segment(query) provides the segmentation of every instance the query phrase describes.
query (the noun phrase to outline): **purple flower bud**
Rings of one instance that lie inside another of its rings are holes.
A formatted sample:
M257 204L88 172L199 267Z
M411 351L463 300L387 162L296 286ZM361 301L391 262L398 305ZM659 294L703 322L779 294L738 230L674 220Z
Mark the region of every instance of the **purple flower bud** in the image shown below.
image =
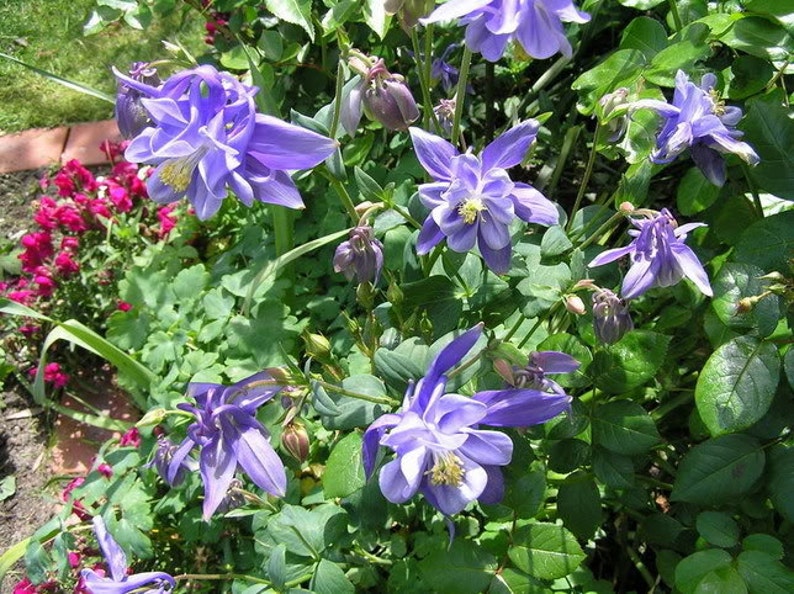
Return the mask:
M120 79L117 88L115 115L119 129L123 137L129 139L135 137L146 128L153 125L152 120L140 100L145 96L142 92L127 85ZM134 62L129 72L129 76L133 79L154 88L160 85L160 80L156 70L145 62Z
M282 433L281 439L281 443L284 449L294 458L301 463L307 460L309 453L309 448L310 444L308 434L304 426L300 423L294 422L285 427Z
M376 80L373 86L368 87L362 97L363 108L369 118L376 120L389 130L399 131L407 129L419 116L418 108L410 90L400 75L391 75L384 80Z
M176 451L179 447L164 436L158 439L154 457L148 466L154 466L161 478L172 487L178 486L184 481L187 471L191 471L197 468L195 461L189 458L185 458L174 476L173 480L169 480L169 474L168 469Z
M333 261L335 272L343 272L349 281L355 276L360 284L368 281L376 285L383 265L383 245L373 234L372 228L368 226L360 226L351 230L349 234L349 240L344 242L337 247Z
M451 138L454 120L454 115L456 107L456 98L451 99L441 99L438 105L436 105L433 109L439 124L446 137Z
M607 344L612 344L618 341L634 327L625 302L609 289L602 289L593 294L593 312L595 337L601 342Z

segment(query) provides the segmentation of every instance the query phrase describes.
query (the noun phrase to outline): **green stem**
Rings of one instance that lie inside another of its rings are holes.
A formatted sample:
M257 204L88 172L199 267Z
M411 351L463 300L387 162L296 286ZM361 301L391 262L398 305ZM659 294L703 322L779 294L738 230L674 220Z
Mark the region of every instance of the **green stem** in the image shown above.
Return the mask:
M426 66L430 63L429 54L422 55L417 31L418 27L411 28L411 37L415 61L417 65L417 70L419 74L419 81L424 105L423 118L424 128L429 130L431 119L435 119L432 107L432 101L430 93L430 71ZM438 123L436 122L436 129L438 132Z
M260 578L243 574L232 573L218 574L199 574L185 573L173 577L177 581L189 580L212 581L229 581L239 579L248 581L254 583L268 585L272 585L270 581Z
M334 110L333 117L329 133L330 139L335 139L341 116L342 97L344 85L344 71L343 62L340 55L340 57L337 68L337 76L335 90Z
M624 217L623 213L617 212L603 224L589 237L581 244L577 248L583 250L587 247L603 234L606 230L613 226L618 221Z
M447 374L447 378L451 379L476 363L481 359L479 353L478 355L469 359L469 360L455 368L453 371Z
M541 317L537 321L527 334L521 341L517 346L518 349L523 348L528 341L531 337L542 324L545 318Z
M451 136L453 142L457 142L460 134L460 126L464 102L465 102L466 89L468 84L468 78L472 55L472 51L465 45L464 48L456 93L456 101L452 132Z
M339 386L320 380L311 380L326 389L328 389L342 395L369 402L377 404L381 404L389 406L395 406L399 404L399 402L391 398L374 396L348 390Z
M527 318L518 310L518 316L517 320L502 340L504 342L508 342L518 330Z
M292 212L284 206L274 204L270 206L275 236L276 257L281 256L291 250L294 246L294 241Z
M321 168L315 171L320 171L326 178L337 194L343 206L354 225L356 225L359 220L359 216L355 209L355 206L349 194L341 182L337 179L328 171L325 169Z
M677 0L668 0L668 4L671 12L676 29L676 31L679 31L684 27L677 7Z
M749 188L752 195L755 208L760 218L764 218L763 208L758 191L750 176L749 167L744 163L742 163L742 168L744 176L747 182Z
M635 567L650 588L655 587L656 581L644 564L642 560L630 545L625 547L625 548L628 555Z
M590 178L592 174L599 140L599 134L602 126L598 125L594 135L593 142L585 172L578 191L574 206L566 227L566 231L569 232L573 224L574 218L580 207Z

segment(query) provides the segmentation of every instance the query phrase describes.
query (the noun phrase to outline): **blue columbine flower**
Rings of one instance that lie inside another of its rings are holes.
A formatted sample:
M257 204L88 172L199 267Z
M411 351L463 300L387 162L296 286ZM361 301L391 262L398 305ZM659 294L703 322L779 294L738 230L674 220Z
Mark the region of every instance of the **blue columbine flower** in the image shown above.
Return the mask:
M750 165L758 164L759 158L750 145L737 139L744 134L735 128L742 116L741 110L733 106L726 106L715 89L716 75L709 73L704 75L699 86L690 81L686 73L680 70L676 73L673 103L650 99L641 100L633 103L632 108L650 108L656 110L665 120L658 135L656 148L651 155L651 161L660 164L670 163L688 147L695 163L709 181L715 185L722 186L726 179L726 167L721 153L734 153Z
M572 56L572 48L566 37L562 22L587 23L590 19L589 15L578 10L571 0L448 0L420 22L426 24L457 19L460 25L466 26L465 41L470 50L482 54L485 59L494 62L502 57L510 40L517 40L529 56L540 59L548 58L559 52L568 57Z
M458 46L458 44L450 44L444 51L441 56L433 60L431 66L431 78L440 82L443 89L448 93L457 85L459 77L459 70L447 62L449 56Z
M634 328L626 302L609 289L598 288L593 294L592 299L593 327L596 338L601 342L607 344L613 344L618 341L628 332Z
M349 281L355 276L358 283L369 282L377 284L383 265L384 260L382 243L374 237L372 228L367 225L360 225L350 230L349 239L338 246L333 259L333 265L335 272L342 272Z
M337 147L336 141L272 117L257 113L254 99L257 89L243 84L233 76L206 65L174 74L157 88L116 72L116 76L124 86L143 95L140 102L150 117L152 125L144 128L131 142L124 155L131 162L152 164L156 168L146 184L150 197L163 205L187 196L200 219L207 219L216 212L230 190L248 207L256 200L296 208L303 208L303 201L288 172L313 167L331 155Z
M427 253L446 237L448 247L457 252L470 251L476 243L486 263L494 272L504 273L509 270L512 250L509 226L516 216L525 221L549 226L558 223L558 212L556 206L530 185L511 181L506 169L519 164L536 136L539 125L535 120L528 120L507 131L488 145L480 155L460 154L448 141L417 128L410 128L415 152L420 162L436 182L419 185L419 193L422 203L432 210L418 237L417 250L420 255Z
M141 102L145 95L139 90L128 86L120 78L118 85L115 108L115 116L120 133L125 139L129 139L139 134L147 127L152 125L151 118ZM129 72L129 77L151 88L159 86L160 81L156 68L145 62L134 62Z
M599 266L616 260L625 255L630 255L631 266L623 281L621 293L626 298L635 298L654 287L667 287L675 284L685 277L690 278L701 292L708 296L713 295L706 272L695 254L684 242L689 232L696 228L706 226L702 223L690 223L679 226L669 210L663 208L661 212L639 210L634 213L644 215L646 218L631 218L631 223L638 229L627 232L634 238L630 244L621 248L610 249L598 255L589 263L589 267Z
M368 477L373 473L379 445L395 451L396 458L384 465L380 472L379 483L385 498L395 503L403 503L420 491L432 506L448 516L459 512L475 499L485 503L498 503L503 495L503 478L499 467L510 463L513 446L510 438L498 431L479 429L480 423L500 426L523 426L544 422L560 412L559 401L568 406L569 396L552 395L539 406L534 406L539 390L531 390L533 403L526 395L530 390L512 389L478 393L471 398L457 394L446 394L447 372L461 361L482 335L481 323L464 333L440 351L431 363L426 375L415 384L410 384L399 413L382 415L366 430L363 441L363 463ZM513 412L513 423L501 419L501 411L514 397L519 404ZM533 410L527 413L522 410L528 406Z
M199 467L204 487L203 518L207 521L225 498L238 466L261 488L272 495L283 496L286 491L286 475L283 464L268 441L269 433L256 418L255 413L257 408L275 396L283 388L266 372L261 372L230 386L207 383L191 383L188 387L188 395L196 400L196 406L179 403L178 408L193 413L197 420L189 426L186 437L177 450L171 453L171 460L168 469L167 481L172 484L182 470L186 458L195 447L200 448Z
M128 574L128 569L126 556L123 550L108 532L102 517L98 515L93 518L93 526L96 537L110 572L110 577L103 577L99 575L92 569L84 569L80 572L87 590L90 594L124 594L135 592L142 594L162 594L171 590L176 585L173 577L163 572L148 572L136 574Z

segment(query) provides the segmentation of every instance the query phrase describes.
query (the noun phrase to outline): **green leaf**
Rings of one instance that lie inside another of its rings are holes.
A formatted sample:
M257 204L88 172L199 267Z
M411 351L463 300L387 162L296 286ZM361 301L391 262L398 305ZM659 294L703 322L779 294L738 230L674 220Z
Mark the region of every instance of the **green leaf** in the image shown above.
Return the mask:
M325 559L321 559L317 565L315 572L311 581L311 590L316 594L353 594L355 590L354 586L347 578L344 572L337 564Z
M774 446L769 453L769 476L768 487L771 500L776 510L788 521L794 521L794 498L792 494L794 490L794 448L782 446Z
M586 540L591 538L602 521L601 514L600 494L597 486L592 476L584 472L578 472L566 478L559 487L557 497L558 513L565 526L579 538Z
M573 572L586 557L574 536L565 528L556 524L542 523L536 523L519 529L513 541L519 543L508 550L509 557L518 568L531 576L541 579L556 579L561 578Z
M712 284L714 294L712 306L723 324L732 329L747 328L758 328L759 336L766 337L773 333L778 324L780 316L779 300L777 295L768 295L756 303L747 311L740 311L740 299L756 297L765 291L766 283L759 278L766 273L758 267L748 263L727 262L720 270Z
M672 87L675 83L675 73L679 70L689 71L697 61L704 59L710 54L711 48L707 41L709 33L709 27L702 23L693 23L676 36L669 45L657 53L652 59L650 65L643 73L647 79L658 85Z
M401 342L393 351L382 347L376 351L374 359L377 371L385 380L391 386L401 393L405 392L408 382L412 380L417 381L425 375L429 347L421 343L419 339L415 337Z
M621 86L630 87L635 80L639 77L646 62L643 52L633 49L626 49L615 52L594 68L584 73L573 82L572 89L580 92L579 110L587 116L592 113L598 100L606 94Z
M762 17L746 15L735 22L733 26L720 35L719 40L731 48L741 50L749 54L770 60L774 63L784 63L794 50L794 43L790 34L780 25Z
M624 30L621 37L620 49L635 49L641 51L647 60L651 60L657 53L668 46L667 32L662 24L658 21L649 17L641 16L632 20Z
M265 0L265 5L268 10L281 20L300 26L308 35L311 41L314 41L314 28L312 23L311 0Z
M698 379L695 392L695 400L700 417L713 436L740 431L749 427L764 416L772 403L779 380L780 360L776 348L771 344L749 336L744 336L733 339L719 347L708 359Z
M626 334L622 339L609 348L597 352L590 367L590 372L597 387L609 393L620 394L644 384L653 377L665 359L670 337L649 330L636 330Z
M790 387L794 390L794 348L790 348L785 353L783 361L786 376Z
M748 551L758 551L766 554L777 560L782 560L785 554L784 546L782 542L769 534L758 533L749 535L742 540L742 549Z
M486 589L498 565L495 557L474 543L468 540L456 539L449 548L436 548L426 557L419 564L424 580L434 591L440 594L476 594Z
M354 428L367 426L379 416L387 412L384 404L380 404L337 393L327 386L325 387L339 411L338 414L323 417L322 421L326 428L337 430L346 430ZM379 378L369 375L363 374L345 378L342 382L343 390L378 398L384 398L386 394L385 386Z
M794 210L789 210L757 221L745 229L737 241L733 257L735 261L754 265L768 272L777 271L785 273L789 270L787 260L794 251ZM794 169L790 182L794 185Z
M365 22L382 40L384 38L388 29L391 19L390 17L386 15L384 3L382 0L365 0L363 7Z
M712 184L696 166L689 169L679 183L677 190L677 205L678 209L682 215L689 216L700 212L706 209L716 201L720 193L720 188Z
M698 585L708 574L716 570L730 568L732 558L730 554L721 549L710 549L703 551L699 551L681 560L675 570L675 585L685 594L692 594L699 592Z
M616 400L596 407L591 420L593 440L594 443L618 454L630 455L643 454L660 442L660 436L652 418L639 404L628 400Z
M403 305L406 309L426 312L433 325L433 333L435 338L456 329L463 309L462 300L458 298L455 283L447 277L439 275L433 275L426 279L402 285L404 301Z
M364 473L361 451L362 443L362 435L357 432L352 432L339 441L332 450L328 458L325 471L323 475L323 488L326 498L345 497L363 487L366 481Z
M506 481L505 495L502 504L514 510L519 518L527 519L534 518L539 511L545 497L546 483L545 472L537 470L523 473L511 480Z
M670 500L711 506L737 501L752 488L762 473L765 465L765 455L760 443L752 437L741 434L732 434L708 440L692 448L680 462Z
M781 105L781 95L773 93L762 97L753 98L747 101L748 110L741 127L746 133L745 140L751 145L760 157L760 163L750 169L750 176L759 187L779 197L790 199L794 199L794 155L790 149L790 138L794 137L794 122L789 116L789 110Z
M744 579L751 594L790 594L794 589L794 572L779 561L763 552L751 550L740 553L737 560L739 573Z
M562 439L552 445L549 449L549 468L555 472L563 474L571 472L584 465L589 461L590 455L590 444L584 441L577 439Z
M696 528L699 534L708 542L716 547L727 548L735 546L738 542L740 531L740 527L732 517L727 513L714 511L704 511L699 514L696 519Z
M541 241L541 253L542 257L555 257L563 254L573 247L572 243L561 226L554 225L545 232Z
M632 460L629 456L616 453L600 447L594 447L592 452L593 456L592 464L594 473L597 478L606 485L615 489L625 489L631 487L634 483L634 466Z
M770 62L756 56L742 55L734 59L729 69L724 93L726 97L732 100L744 99L760 92L775 73Z
M16 493L16 479L15 475L8 475L0 480L0 502L10 498Z
M638 10L645 11L658 5L664 2L664 0L619 0L619 3L624 6L634 8Z

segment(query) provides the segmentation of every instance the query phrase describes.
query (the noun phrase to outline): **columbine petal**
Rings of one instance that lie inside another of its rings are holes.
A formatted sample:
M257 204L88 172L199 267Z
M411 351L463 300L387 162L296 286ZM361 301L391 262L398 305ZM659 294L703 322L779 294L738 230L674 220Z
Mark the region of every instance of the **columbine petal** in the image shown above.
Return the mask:
M482 153L483 170L487 171L493 168L500 168L505 169L510 168L521 163L529 148L534 141L540 124L534 119L530 119L523 122L504 133L487 145Z
M634 246L631 244L620 248L615 248L607 250L599 254L588 263L588 268L600 266L617 260L624 256L634 252Z
M255 155L256 159L266 166L278 170L294 170L311 168L325 160L336 150L338 143L334 140L298 126L287 123L267 115L257 114L256 123L249 147L249 151Z
M287 480L284 466L265 435L263 428L255 426L250 420L247 428L241 428L236 444L237 452L237 462L253 481L258 486L270 494L281 497L286 493Z
M459 363L474 346L482 334L483 324L478 324L453 340L437 354L431 363L425 376L425 380L432 384L436 384L443 374Z
M456 19L480 9L490 4L494 0L449 0L434 10L431 14L424 18L419 19L420 24L427 24Z
M445 238L444 234L435 222L432 217L428 217L425 221L417 239L417 251L418 255L424 255L428 253L439 243Z
M480 251L487 266L496 274L505 274L509 271L511 263L512 246L508 245L503 248L495 250L490 248L485 243L479 244Z
M416 155L423 167L438 181L448 181L452 178L451 166L452 158L458 155L458 152L452 144L441 138L415 127L409 128Z
M468 438L460 449L461 452L471 459L482 465L494 465L503 466L508 464L511 460L513 449L513 444L510 438L506 435L498 431L478 430L468 430Z
M634 262L624 278L621 291L626 300L637 297L656 285L657 271L653 260L641 258Z
M524 221L539 224L546 226L552 226L558 224L559 220L559 212L555 204L546 198L543 194L533 187L522 183L516 183L510 195L513 201L516 215Z
M204 487L203 520L208 521L220 504L226 495L237 466L237 460L231 445L218 436L202 447L200 457L200 469Z
M114 581L119 581L126 577L127 567L127 561L126 556L123 550L108 532L104 520L101 515L97 515L92 519L93 528L104 557L106 561L112 577Z
M543 423L568 409L572 398L564 394L553 394L534 389L515 389L510 389L485 391L476 393L473 398L487 406L488 412L480 423L498 427L522 427L531 426Z
M426 419L434 424L445 433L457 433L461 428L476 424L481 420L486 413L485 407L480 403L474 401L468 397L456 394L446 394L438 399L436 404L432 409L433 419Z
M684 275L692 281L702 293L710 297L714 295L709 282L708 277L702 265L695 254L689 247L682 243L671 244L671 250L674 256L684 273Z

